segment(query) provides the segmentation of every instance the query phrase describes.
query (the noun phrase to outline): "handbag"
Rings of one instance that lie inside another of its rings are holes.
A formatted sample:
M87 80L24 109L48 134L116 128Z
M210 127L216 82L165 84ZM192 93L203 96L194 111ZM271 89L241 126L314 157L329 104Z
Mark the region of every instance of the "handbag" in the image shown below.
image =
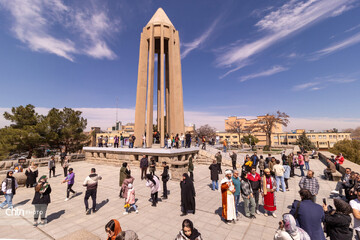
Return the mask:
M129 208L130 207L130 203L129 205L128 203L124 205L124 208Z

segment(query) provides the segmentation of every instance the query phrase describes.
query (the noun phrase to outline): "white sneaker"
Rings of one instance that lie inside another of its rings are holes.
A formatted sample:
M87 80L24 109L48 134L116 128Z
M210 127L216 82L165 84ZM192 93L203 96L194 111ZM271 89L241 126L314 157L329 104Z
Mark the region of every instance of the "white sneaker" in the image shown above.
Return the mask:
M268 213L264 213L264 216L267 217L268 217Z
M67 198L63 201L68 201L70 199L68 198Z
M272 215L275 219L277 217L275 213L272 213Z
M333 194L339 194L339 191L333 190L330 192Z
M139 211L138 210L134 211L136 212L137 215Z
M258 210L256 210L256 214L259 215L260 215L260 211Z
M128 213L129 212L124 212L123 215L127 215Z

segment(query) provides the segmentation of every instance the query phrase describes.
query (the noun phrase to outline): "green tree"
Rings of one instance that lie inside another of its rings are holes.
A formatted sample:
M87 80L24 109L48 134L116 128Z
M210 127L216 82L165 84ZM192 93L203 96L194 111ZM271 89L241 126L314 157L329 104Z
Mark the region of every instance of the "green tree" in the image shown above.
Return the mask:
M245 136L242 139L242 141L250 146L251 146L252 150L253 149L255 145L259 142L259 139L253 135L249 134Z
M297 140L296 139L295 145L303 146L305 150L309 151L314 149L316 148L315 146L306 135L304 131L302 134L302 136L301 134Z
M360 140L341 140L343 141L338 141L338 142L334 144L333 148L330 149L330 152L336 154L342 153L345 159L349 160L355 163L360 164Z
M2 130L3 133L1 137L5 143L0 146L1 150L3 154L7 152L10 153L13 151L21 152L28 151L28 158L31 157L35 149L44 144L44 127L41 123L44 118L43 116L36 113L34 105L30 105L15 107L11 108L11 113L5 112L3 117L7 120L11 121L11 125ZM7 147L9 144L14 145L13 147Z
M76 111L70 108L65 108L61 110L54 108L49 111L42 124L46 129L46 141L49 146L53 148L60 148L65 147L66 151L75 152L81 149L90 140L90 136L88 136L83 132L87 125L87 120L81 117L82 111Z

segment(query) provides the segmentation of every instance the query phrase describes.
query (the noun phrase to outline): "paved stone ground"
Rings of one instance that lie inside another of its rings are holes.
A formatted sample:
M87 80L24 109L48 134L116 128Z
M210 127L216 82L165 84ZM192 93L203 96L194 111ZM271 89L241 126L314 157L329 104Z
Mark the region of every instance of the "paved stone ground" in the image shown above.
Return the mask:
M135 185L137 202L139 214L133 212L128 215L123 215L124 200L118 198L119 188L118 184L119 174L119 168L105 165L96 165L85 162L77 162L71 164L76 174L74 189L78 192L77 196L65 202L66 185L59 183L63 180L62 169L57 165L57 177L49 179L52 188L51 199L47 214L49 223L44 226L32 227L33 215L27 211L33 211L34 207L31 203L34 193L34 189L19 188L13 200L16 207L25 211L23 216L7 216L5 210L0 210L0 238L15 239L57 239L77 230L85 228L105 240L106 235L104 229L105 224L111 219L117 218L124 230L130 229L136 231L141 240L160 239L174 239L181 227L181 223L185 217L180 217L180 191L179 182L169 180L168 187L170 194L168 200L161 201L156 208L149 206L150 190L145 185L145 181L140 181L140 168L133 168L132 172L135 178ZM282 214L288 212L294 199L299 199L298 192L298 185L299 177L292 178L289 182L290 192L277 192L277 218L258 215L252 220L243 217L235 224L227 225L221 219L221 197L219 191L210 191L210 174L207 166L195 165L196 215L191 214L186 217L193 221L195 226L201 233L204 239L222 240L253 239L272 239ZM85 178L89 173L91 167L96 167L97 171L104 178L99 184L97 200L99 212L86 216L83 200L86 189L82 185ZM322 180L319 177L325 166L318 160L311 160L310 166L315 172L315 176L319 178L320 192L317 198L317 203L321 204L323 197L329 198L330 191L335 187L336 183ZM43 167L40 170L40 175L47 174L47 168ZM299 174L301 170L297 169L295 173ZM160 174L159 168L156 174Z

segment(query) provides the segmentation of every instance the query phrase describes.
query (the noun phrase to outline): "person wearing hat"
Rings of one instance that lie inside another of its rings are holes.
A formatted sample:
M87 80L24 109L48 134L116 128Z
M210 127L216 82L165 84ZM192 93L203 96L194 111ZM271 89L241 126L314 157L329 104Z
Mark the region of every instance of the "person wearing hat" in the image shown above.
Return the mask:
M35 207L34 218L34 224L32 225L37 226L38 224L38 220L40 214L41 216L41 223L39 224L43 225L47 223L46 214L47 209L48 205L50 202L50 197L51 189L50 185L47 181L47 179L46 175L42 175L44 176L41 176L38 182L35 187L35 192L34 197L32 203Z
M275 179L271 175L270 169L266 168L264 171L265 174L264 175L262 180L263 182L262 186L263 186L264 207L265 211L266 211L264 215L267 217L269 212L270 213L271 213L274 218L276 218L276 214L275 213L276 209L275 196L276 187L276 183Z
M351 218L350 214L352 213L352 209L350 205L344 201L340 199L334 198L334 205L336 209L329 207L323 202L323 207L325 214L324 229L330 239L331 240L335 240L339 239L344 240L351 240L353 235L353 230L350 230Z
M84 199L85 206L86 210L86 214L88 215L91 213L91 209L89 209L88 204L88 200L91 196L93 205L92 206L93 213L97 212L96 211L96 198L97 194L98 180L100 180L103 178L97 174L96 173L96 169L94 168L91 169L91 174L88 176L86 178L83 184L86 188L86 191Z
M12 208L13 207L12 202L13 197L16 193L16 189L18 188L18 184L15 178L14 176L13 178L13 170L9 170L6 177L3 181L1 186L1 190L4 194L5 196L5 200L4 202L0 204L0 208L2 208L7 205L8 205L8 208Z
M223 180L221 181L221 185L222 205L222 216L227 223L231 221L235 224L236 216L236 211L234 194L236 191L235 187L232 180L232 171L228 169L228 170L225 171L225 176Z
M61 182L63 183L67 182L68 183L67 186L67 196L65 200L66 201L70 200L69 199L69 196L70 192L73 193L73 197L74 195L75 197L76 193L73 189L72 191L72 187L74 183L75 173L73 172L73 168L69 168L69 172L66 178Z

